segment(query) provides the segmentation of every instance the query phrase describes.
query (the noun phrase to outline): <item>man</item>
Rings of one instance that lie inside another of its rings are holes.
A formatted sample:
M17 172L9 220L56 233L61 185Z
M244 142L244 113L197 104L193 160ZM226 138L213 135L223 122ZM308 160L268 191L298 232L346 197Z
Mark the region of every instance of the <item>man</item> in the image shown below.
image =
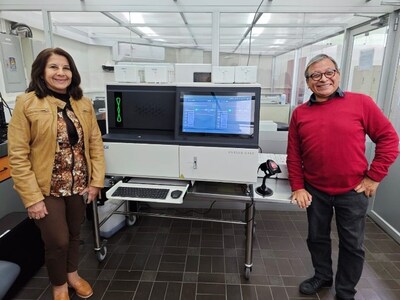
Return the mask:
M355 287L361 276L364 260L364 252L363 248L365 221L368 204L368 198L375 194L380 181L387 175L390 166L398 156L399 137L391 124L371 98L366 95L344 91L339 88L340 74L337 64L334 59L324 54L320 54L311 59L306 68L305 75L307 84L313 93L308 101L295 109L290 122L287 152L287 163L292 193L292 200L301 208L307 208L308 226L307 246L310 252L315 273L313 277L300 283L300 292L309 295L317 293L322 287L330 287L333 282L330 235L333 212L335 213L339 242L339 254L335 285L337 299L354 299L356 291ZM376 145L374 158L369 167L365 154L366 133Z

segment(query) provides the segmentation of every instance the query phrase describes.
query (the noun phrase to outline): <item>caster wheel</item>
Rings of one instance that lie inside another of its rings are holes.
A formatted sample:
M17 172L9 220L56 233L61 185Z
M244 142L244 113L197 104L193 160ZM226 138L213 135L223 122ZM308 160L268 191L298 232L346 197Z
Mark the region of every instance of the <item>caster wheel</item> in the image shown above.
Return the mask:
M96 255L99 262L102 262L105 258L107 254L107 248L106 246L102 246L102 248L100 250L96 251Z
M137 219L137 216L135 215L131 215L127 217L126 218L126 225L128 226L132 226L136 223Z
M245 267L244 274L245 279L248 280L250 277L251 268L247 267Z

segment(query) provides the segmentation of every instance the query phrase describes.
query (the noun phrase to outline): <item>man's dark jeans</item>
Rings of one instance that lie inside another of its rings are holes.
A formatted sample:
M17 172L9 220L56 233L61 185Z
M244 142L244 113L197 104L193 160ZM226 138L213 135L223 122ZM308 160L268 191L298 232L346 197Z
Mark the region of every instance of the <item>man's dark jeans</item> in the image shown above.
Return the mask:
M330 233L331 233L331 222L333 213L335 213L338 236L339 236L339 253L337 271L335 279L335 287L337 295L344 298L353 298L356 292L355 287L361 277L363 266L365 253L363 247L366 214L368 206L368 199L364 193L358 193L354 191L350 191L344 194L332 196L322 192L306 184L306 189L312 196L312 204L307 208L308 224L308 235L307 242L309 251L310 251L316 277L325 280L329 280L333 278L331 253L332 253Z

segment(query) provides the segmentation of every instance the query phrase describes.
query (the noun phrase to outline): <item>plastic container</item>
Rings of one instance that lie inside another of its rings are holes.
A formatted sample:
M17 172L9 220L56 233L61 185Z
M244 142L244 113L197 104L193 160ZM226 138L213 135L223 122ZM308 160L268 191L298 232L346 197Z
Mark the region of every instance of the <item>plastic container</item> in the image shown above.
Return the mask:
M118 214L113 214L100 228L100 236L104 238L108 238L112 236L122 228L125 226L125 216ZM112 200L108 200L104 202L104 205L98 206L98 210L99 222L101 222L115 210L115 208L123 201L114 199ZM124 211L124 204L117 211Z

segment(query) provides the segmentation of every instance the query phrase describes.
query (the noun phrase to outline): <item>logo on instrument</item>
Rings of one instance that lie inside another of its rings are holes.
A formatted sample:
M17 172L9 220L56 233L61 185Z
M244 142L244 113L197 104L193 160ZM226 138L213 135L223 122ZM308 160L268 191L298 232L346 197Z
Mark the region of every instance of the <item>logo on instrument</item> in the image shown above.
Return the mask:
M115 92L114 95L114 99L115 99L114 103L115 111L115 121L116 127L123 127L123 102L122 93L120 92Z
M233 155L255 155L255 152L251 150L230 150L229 149L228 154Z

